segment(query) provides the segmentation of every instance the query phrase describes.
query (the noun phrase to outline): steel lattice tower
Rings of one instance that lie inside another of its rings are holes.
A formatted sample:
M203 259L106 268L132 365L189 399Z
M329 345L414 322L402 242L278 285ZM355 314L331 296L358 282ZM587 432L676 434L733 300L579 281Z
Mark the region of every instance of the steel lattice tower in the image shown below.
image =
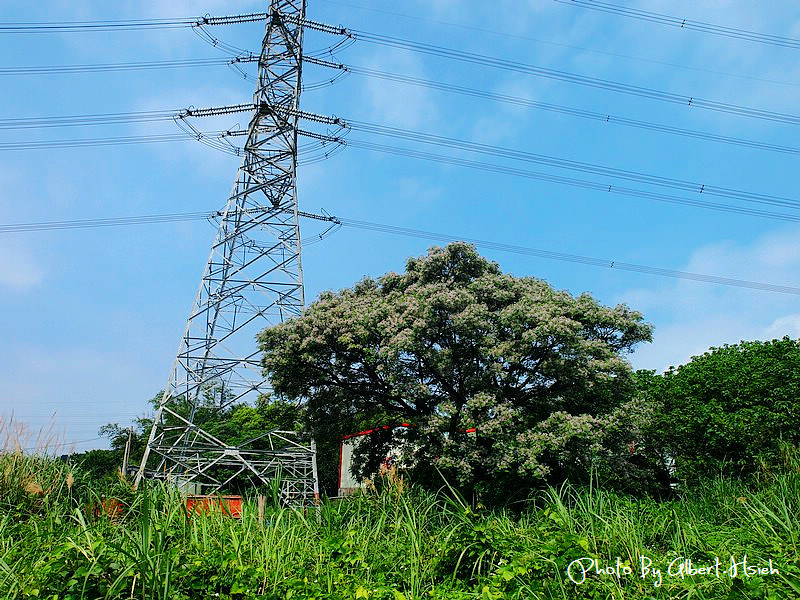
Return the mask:
M299 315L304 304L296 179L299 100L301 88L302 42L306 0L271 0L259 62L253 115L249 124L243 157L230 198L219 216L219 227L177 356L156 416L135 484L145 477L169 478L181 484L196 483L219 490L237 477L248 477L256 484L267 483L280 472L286 496L307 499L316 492L315 447L296 443L287 432L269 432L259 438L260 450L232 447L194 425L197 410L223 409L235 402L252 401L269 389L261 370L256 336L261 329Z

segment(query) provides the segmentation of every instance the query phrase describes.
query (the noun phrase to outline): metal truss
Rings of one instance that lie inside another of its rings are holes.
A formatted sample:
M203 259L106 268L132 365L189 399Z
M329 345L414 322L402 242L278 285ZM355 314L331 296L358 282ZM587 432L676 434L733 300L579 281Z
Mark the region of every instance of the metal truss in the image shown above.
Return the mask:
M172 481L184 490L198 492L197 485L203 486L204 491L224 489L233 482L244 479L253 485L275 486L280 498L285 505L294 506L307 505L318 500L318 478L316 468L316 448L313 439L308 446L297 441L295 432L275 430L267 432L237 447L227 446L220 440L202 429L194 427L192 423L169 408L164 406L165 417L175 423L174 430L190 429L195 433L192 444L179 447L151 447L151 451L168 457L168 461L173 464L171 471L145 471L143 475L149 479L163 479ZM258 443L258 447L247 447Z
M166 478L184 484L199 484L209 491L219 490L244 477L256 484L269 484L279 473L285 486L285 498L310 498L316 493L315 449L292 440L289 434L274 432L241 447L231 447L194 424L199 410L221 411L235 403L252 402L270 389L262 373L256 336L262 329L299 315L304 305L296 178L299 99L301 89L302 43L305 0L271 0L266 29L258 64L258 79L242 162L228 202L219 215L219 226L177 356L156 416L136 480L137 486L144 476Z

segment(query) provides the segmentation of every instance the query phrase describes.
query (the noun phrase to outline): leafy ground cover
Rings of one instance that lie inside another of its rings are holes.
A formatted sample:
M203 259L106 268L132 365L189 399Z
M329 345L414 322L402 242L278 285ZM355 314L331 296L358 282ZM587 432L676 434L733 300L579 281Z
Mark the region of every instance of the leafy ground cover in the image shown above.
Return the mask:
M472 507L445 490L437 494L419 491L392 472L377 480L364 494L303 511L272 507L259 519L254 501L245 503L243 519L235 520L218 511L205 515L188 515L183 499L170 487L152 486L134 494L123 482L102 491L123 501L127 508L115 519L103 512L101 491L81 485L81 472L73 473L65 462L7 451L0 456L0 596L7 598L106 598L341 599L594 598L656 599L677 598L799 598L800 590L800 469L795 463L754 487L720 478L670 501L639 499L591 488L550 488L512 513ZM689 574L687 558L695 571L720 562L719 572ZM773 573L745 572L744 556L748 566L772 567ZM642 579L641 565L649 566Z

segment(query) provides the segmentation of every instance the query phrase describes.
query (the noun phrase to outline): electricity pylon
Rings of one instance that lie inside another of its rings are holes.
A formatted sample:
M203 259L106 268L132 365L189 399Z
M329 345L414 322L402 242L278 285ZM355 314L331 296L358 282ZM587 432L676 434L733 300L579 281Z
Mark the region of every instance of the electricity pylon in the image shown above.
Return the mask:
M286 499L307 500L317 492L315 448L292 439L289 432L269 432L240 447L232 447L195 424L197 417L210 411L221 411L235 402L252 401L270 390L261 371L256 335L264 328L299 315L304 304L296 179L299 100L301 88L302 42L306 0L270 0L266 29L258 64L258 78L242 161L228 202L219 215L219 226L181 344L154 422L136 480L137 486L144 477L171 479L188 490L193 483L217 491L239 478L249 478L254 484L266 484L279 475Z

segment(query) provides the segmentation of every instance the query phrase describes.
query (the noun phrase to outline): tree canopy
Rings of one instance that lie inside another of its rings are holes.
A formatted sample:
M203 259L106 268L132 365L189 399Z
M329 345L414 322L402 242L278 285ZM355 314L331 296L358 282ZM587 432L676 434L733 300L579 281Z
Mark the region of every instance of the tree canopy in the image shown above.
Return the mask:
M630 366L625 357L637 343L651 340L651 329L640 314L623 305L607 308L585 293L576 297L554 289L541 279L508 275L465 242L431 248L426 256L408 259L405 273L364 279L346 290L323 293L301 316L261 332L264 371L269 374L276 393L288 399L306 401L313 434L331 438L367 427L408 422L399 439L404 460L420 474L434 466L463 484L491 483L501 477L539 483L587 473L601 463L623 476L632 436L636 435L635 411L625 410L633 389ZM368 473L375 463L364 465Z
M650 378L647 385L651 395L663 404L654 428L666 453L674 459L677 479L691 482L722 473L735 476L752 475L760 465L768 468L780 461L781 444L800 444L800 341L785 337L781 340L744 342L712 349L682 366L668 370L664 375Z

